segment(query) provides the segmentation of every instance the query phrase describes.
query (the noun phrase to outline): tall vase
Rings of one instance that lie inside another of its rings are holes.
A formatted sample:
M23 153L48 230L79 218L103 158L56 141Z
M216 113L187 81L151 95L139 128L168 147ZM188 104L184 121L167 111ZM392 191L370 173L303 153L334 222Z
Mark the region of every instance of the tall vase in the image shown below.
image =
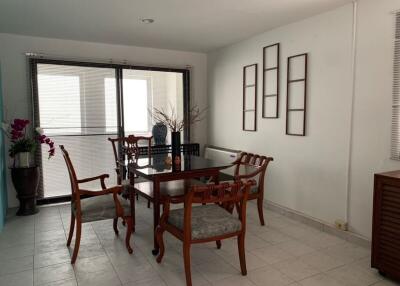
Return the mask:
M167 131L167 126L162 123L159 122L155 124L152 129L152 134L154 139L155 145L165 145L166 141Z
M39 211L36 206L36 201L38 186L39 186L40 172L39 167L33 166L35 167L21 168L11 168L11 175L12 181L17 193L17 197L20 202L20 206L18 212L17 210L17 215L22 216L31 215L36 213Z
M180 132L171 132L171 146L172 160L173 166L177 167L178 163L180 168L181 156L181 147Z

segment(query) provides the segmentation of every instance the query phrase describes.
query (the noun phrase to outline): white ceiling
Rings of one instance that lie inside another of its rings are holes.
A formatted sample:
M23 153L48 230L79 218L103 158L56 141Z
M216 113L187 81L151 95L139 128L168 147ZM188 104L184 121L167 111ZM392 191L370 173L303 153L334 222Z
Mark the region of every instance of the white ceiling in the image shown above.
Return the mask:
M335 8L352 1L350 0L0 0L0 32L55 38L152 47L204 52L237 42L244 39L279 26L299 20ZM155 18L155 23L146 25L141 22L140 18Z

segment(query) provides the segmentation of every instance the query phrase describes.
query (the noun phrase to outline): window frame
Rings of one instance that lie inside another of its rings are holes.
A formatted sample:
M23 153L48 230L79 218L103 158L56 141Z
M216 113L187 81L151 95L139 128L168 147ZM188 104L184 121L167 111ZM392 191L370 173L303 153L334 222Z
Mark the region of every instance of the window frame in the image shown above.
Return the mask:
M391 132L391 140L390 159L400 161L400 86L399 88L400 82L400 12L395 14L394 48L393 55L393 65L392 100L392 109Z
M111 68L115 69L117 104L117 133L120 137L124 136L123 113L123 92L122 83L123 79L122 74L123 69L130 69L148 71L170 72L181 73L183 81L183 106L184 120L188 121L190 117L190 68L174 68L151 66L124 64L105 63L84 61L79 61L28 56L29 71L30 77L31 99L32 112L31 116L34 128L40 126L39 111L38 77L38 70L37 65L42 64L65 65L87 67ZM41 174L40 182L39 183L38 204L47 204L59 202L70 201L72 195L68 195L57 197L45 198L43 195L43 179ZM41 148L37 148L35 156L35 161L41 172L43 174L41 163L42 156L41 152ZM184 143L190 143L190 125L185 125L184 134Z

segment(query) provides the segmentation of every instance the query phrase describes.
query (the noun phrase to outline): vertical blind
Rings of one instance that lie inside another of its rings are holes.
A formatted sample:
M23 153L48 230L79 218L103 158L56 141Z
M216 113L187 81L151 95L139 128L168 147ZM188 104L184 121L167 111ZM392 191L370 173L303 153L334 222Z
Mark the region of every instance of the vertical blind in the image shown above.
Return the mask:
M393 91L392 108L392 128L391 151L391 158L395 160L400 160L400 98L400 13L396 13L395 35L394 54L393 77L393 86L392 93Z
M185 100L188 96L188 90L184 91L184 72L144 70L111 66L77 64L53 61L40 60L31 62L34 106L35 127L41 127L47 135L58 145L64 145L69 153L79 179L106 173L110 175L107 185L113 185L117 182L115 170L115 161L111 145L107 138L114 138L122 134L129 135L151 135L152 127L155 123L151 115L152 108L157 108L167 110L172 107L181 119L186 115ZM37 152L37 161L41 169L42 176L39 191L39 198L45 198L63 196L70 194L70 185L65 163L59 151L50 161L47 156L47 146L43 144ZM84 184L85 189L99 189L99 181ZM117 82L122 84L122 93L118 94Z

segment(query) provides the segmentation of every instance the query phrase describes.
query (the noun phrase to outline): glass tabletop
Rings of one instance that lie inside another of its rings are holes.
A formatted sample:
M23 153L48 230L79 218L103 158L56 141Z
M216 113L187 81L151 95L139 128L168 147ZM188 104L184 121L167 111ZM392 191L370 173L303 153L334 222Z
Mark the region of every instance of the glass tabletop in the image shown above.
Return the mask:
M161 174L165 174L177 172L194 171L200 171L210 169L222 169L230 167L234 164L232 163L220 162L215 160L207 159L203 157L196 156L190 155L182 155L180 164L174 164L170 154L156 154L150 158L146 157L148 156L137 159L134 163L132 162L125 161L124 165L135 169L136 173L139 173L146 176L153 176Z

